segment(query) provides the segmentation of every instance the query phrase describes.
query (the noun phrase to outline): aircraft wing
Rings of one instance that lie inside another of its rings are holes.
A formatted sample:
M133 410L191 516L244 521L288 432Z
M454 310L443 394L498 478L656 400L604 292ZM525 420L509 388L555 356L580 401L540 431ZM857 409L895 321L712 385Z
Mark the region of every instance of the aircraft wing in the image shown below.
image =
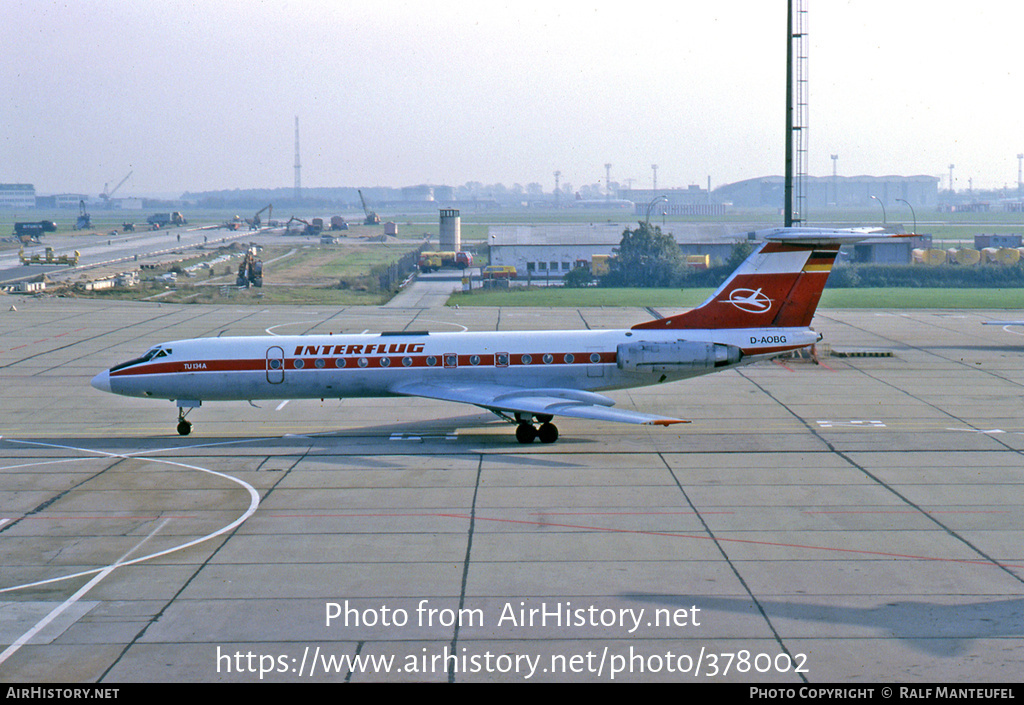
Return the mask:
M484 383L443 385L423 383L409 383L397 387L392 390L396 394L471 404L493 411L516 412L537 415L568 416L580 418L638 424L670 425L689 421L659 415L646 414L629 410L612 408L614 403L612 399L596 393L566 388L548 388L534 389Z

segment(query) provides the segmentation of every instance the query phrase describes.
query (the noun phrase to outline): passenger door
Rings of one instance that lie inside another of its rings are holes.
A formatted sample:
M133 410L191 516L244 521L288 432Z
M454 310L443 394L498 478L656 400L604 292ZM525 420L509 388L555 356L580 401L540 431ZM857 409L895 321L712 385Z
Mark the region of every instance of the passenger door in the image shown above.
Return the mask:
M273 346L268 349L266 355L266 375L268 383L273 384L281 384L284 380L284 350L278 346Z

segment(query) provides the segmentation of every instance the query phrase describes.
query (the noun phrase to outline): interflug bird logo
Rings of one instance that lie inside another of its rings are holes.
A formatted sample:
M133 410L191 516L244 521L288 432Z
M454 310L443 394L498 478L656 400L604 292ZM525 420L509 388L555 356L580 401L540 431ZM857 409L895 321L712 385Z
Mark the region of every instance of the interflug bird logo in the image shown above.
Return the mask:
M754 290L746 288L737 288L730 292L728 301L734 306L743 311L755 314L762 314L768 312L772 306L772 302L770 298L762 293L761 289Z

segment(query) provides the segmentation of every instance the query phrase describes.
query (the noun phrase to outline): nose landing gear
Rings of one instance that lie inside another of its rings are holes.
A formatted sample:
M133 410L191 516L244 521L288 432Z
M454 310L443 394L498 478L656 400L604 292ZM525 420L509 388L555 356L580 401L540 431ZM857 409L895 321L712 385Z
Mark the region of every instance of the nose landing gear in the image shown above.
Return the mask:
M178 434L182 436L188 436L193 428L191 422L187 421L186 417L190 411L194 408L200 407L202 403L200 400L184 400L180 399L176 401L178 408L178 421L176 429Z
M185 419L187 412L185 408L181 407L179 411L177 429L178 434L182 436L186 436L190 434L193 425Z

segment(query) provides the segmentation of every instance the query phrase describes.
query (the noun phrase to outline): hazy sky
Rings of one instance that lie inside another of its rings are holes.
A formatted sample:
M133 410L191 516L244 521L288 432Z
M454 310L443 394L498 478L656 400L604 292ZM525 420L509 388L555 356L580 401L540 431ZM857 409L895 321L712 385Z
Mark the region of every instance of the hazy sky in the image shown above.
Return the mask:
M657 163L659 187L717 184L783 172L786 0L550 1L440 0L2 0L3 131L0 182L34 183L38 193L99 193L133 171L117 196L294 185L294 119L300 117L302 186L403 186L419 184L539 183L550 192L556 169L574 186L605 181L605 163L612 163L611 180L650 189L653 163ZM807 0L810 65L809 172L830 175L835 152L840 175L930 174L941 177L945 189L951 162L957 189L1016 185L1019 153L1024 151L1024 78L1019 48L1024 6L1019 0L976 0L972 3L913 0Z

